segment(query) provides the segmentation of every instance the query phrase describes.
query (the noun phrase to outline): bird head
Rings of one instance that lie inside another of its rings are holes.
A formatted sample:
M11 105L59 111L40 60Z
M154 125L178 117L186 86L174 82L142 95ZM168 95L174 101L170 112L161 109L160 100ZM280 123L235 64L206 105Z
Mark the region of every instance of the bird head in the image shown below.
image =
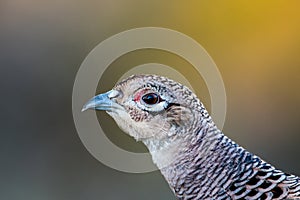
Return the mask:
M93 109L106 111L116 122L121 129L138 140L144 141L147 140L157 140L161 141L172 138L183 137L186 132L196 126L200 116L205 115L205 109L196 96L190 89L174 81L164 77L153 75L134 75L115 85L113 89L105 93L97 95L88 101L84 106L82 110Z

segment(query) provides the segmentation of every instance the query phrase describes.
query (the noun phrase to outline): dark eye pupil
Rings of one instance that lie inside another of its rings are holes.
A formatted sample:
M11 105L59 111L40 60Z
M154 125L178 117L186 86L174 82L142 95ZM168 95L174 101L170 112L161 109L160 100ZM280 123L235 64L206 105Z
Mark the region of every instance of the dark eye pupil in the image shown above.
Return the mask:
M149 94L144 95L142 98L143 101L147 104L151 105L155 104L159 102L159 96L157 94L153 93L149 93Z

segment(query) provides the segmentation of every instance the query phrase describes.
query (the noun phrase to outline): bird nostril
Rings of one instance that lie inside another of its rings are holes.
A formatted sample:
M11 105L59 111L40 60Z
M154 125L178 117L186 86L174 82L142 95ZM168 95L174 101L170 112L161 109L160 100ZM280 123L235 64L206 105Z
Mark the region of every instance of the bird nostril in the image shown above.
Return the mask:
M120 96L121 92L116 90L111 90L108 94L108 98L112 99L117 97Z

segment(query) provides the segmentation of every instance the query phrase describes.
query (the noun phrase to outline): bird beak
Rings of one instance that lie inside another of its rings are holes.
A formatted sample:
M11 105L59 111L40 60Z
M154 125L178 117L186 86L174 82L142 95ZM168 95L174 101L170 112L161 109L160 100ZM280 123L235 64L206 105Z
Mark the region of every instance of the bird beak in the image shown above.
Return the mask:
M100 94L90 99L83 107L81 111L85 111L89 109L100 110L108 111L112 111L113 108L117 106L115 105L118 104L111 100L119 95L119 92L115 90L111 90L105 93L101 94Z

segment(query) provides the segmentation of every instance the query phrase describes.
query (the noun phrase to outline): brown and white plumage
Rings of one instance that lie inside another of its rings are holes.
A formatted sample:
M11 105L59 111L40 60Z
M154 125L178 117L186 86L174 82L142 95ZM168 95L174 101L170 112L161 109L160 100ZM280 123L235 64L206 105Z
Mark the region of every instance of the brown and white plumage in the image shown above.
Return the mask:
M244 149L225 136L216 126L201 102L188 88L167 78L154 75L139 75L132 76L116 85L111 91L97 96L92 99L84 106L83 110L90 109L104 110L115 120L119 127L136 139L142 141L148 147L154 162L160 169L178 199L190 199L194 200L207 199L293 199L300 198L300 181L299 177L282 172Z

